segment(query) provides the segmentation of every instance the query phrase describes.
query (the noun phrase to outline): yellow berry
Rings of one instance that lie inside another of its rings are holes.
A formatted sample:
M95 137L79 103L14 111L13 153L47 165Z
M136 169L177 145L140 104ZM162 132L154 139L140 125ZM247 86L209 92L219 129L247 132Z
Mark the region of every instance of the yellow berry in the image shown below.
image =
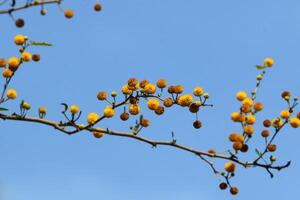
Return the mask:
M290 117L290 113L289 110L282 110L280 114L281 118L286 119L288 119Z
M30 110L31 107L29 103L25 102L22 103L22 108L26 110Z
M204 93L203 96L206 100L207 99L209 98L209 93Z
M133 115L138 115L140 113L140 109L139 105L135 104L131 104L129 107L129 113Z
M235 122L243 122L245 118L245 116L238 112L233 112L231 115L231 120Z
M128 85L124 85L122 88L122 93L126 95L128 95L132 94L132 90L130 90Z
M185 107L189 106L193 101L193 96L189 94L185 94L187 95L180 96L177 100L177 103L182 106Z
M45 115L47 111L46 107L42 106L40 107L39 108L39 113L44 115L44 113Z
M14 43L17 45L23 45L26 40L26 37L22 35L16 35L14 38Z
M300 125L300 119L296 117L295 118L291 118L290 121L290 125L294 128L298 128Z
M156 110L160 105L160 103L157 99L153 98L151 99L149 99L147 103L148 108L151 110Z
M32 56L31 55L29 52L23 52L21 55L22 60L26 62L29 62L30 61Z
M89 112L87 119L87 123L92 124L97 123L95 122L99 119L99 115L96 113L92 113L94 112L90 113Z
M253 104L253 100L250 98L246 98L242 101L243 105L250 106L250 108Z
M154 94L156 90L156 86L153 84L149 83L147 84L146 84L143 90L145 93L150 94Z
M227 172L232 173L236 170L236 167L234 163L232 162L227 162L224 166L224 168Z
M272 67L274 65L275 61L271 58L265 58L264 61L264 65L268 67Z
M20 62L18 58L15 57L11 57L8 62L9 66L9 70L10 69L13 71L17 70L19 66Z
M116 91L112 91L111 94L112 97L116 97L117 96L117 92Z
M249 137L253 137L252 136L254 132L254 127L250 125L246 125L248 126L244 126L244 131Z
M115 115L115 111L111 106L107 106L104 110L103 112L105 117L110 118L114 116Z
M84 129L85 127L85 125L83 124L79 124L78 127L80 130Z
M200 96L204 94L204 92L203 88L198 86L199 87L195 87L193 93L194 95L199 97Z
M262 80L263 78L263 76L262 75L258 75L256 78L258 79L256 80Z
M17 98L17 92L13 89L9 89L6 94L7 98L9 99L13 99Z
M5 69L2 73L2 74L4 78L8 78L12 77L13 73L13 71L11 71L11 70L7 68L8 69Z
M256 119L254 115L249 115L245 117L245 122L250 125L254 124L256 121Z
M70 112L73 114L75 114L79 112L80 110L80 108L76 105L71 105L70 108Z
M246 99L247 97L247 93L244 91L239 91L236 95L236 97L238 101L242 101Z
M228 139L232 142L239 142L243 143L244 141L245 140L243 135L235 133L233 133L229 135Z

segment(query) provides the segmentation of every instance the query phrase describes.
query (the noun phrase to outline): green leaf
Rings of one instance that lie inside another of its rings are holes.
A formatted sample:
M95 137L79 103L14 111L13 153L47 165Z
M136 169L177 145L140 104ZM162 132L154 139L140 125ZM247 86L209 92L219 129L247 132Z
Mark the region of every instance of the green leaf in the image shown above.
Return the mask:
M46 42L42 42L30 41L29 45L30 44L32 46L54 46L50 43Z
M143 119L143 115L140 115L140 123Z
M67 112L68 108L68 105L66 103L62 103L60 104L64 106L64 111L61 112L63 113Z
M259 70L265 69L266 67L267 66L257 65L256 64L256 68Z
M256 154L260 156L261 154L261 152L256 148L255 150Z
M6 108L0 107L0 111L8 111L8 109Z

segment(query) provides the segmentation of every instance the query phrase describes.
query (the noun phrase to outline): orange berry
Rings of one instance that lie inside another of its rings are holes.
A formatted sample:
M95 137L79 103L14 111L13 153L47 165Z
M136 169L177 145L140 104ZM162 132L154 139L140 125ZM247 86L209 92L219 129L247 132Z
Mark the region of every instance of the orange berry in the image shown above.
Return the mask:
M167 81L165 79L162 79L158 80L156 84L158 88L162 88L161 89L166 87L167 85Z
M64 14L67 19L71 19L74 15L74 14L73 10L69 9L66 9L64 12Z
M264 137L268 137L270 134L268 130L264 130L261 132L261 136Z
M233 196L234 195L238 194L239 191L237 187L231 187L230 192Z
M97 11L97 12L102 10L102 6L98 1L94 6L94 10Z

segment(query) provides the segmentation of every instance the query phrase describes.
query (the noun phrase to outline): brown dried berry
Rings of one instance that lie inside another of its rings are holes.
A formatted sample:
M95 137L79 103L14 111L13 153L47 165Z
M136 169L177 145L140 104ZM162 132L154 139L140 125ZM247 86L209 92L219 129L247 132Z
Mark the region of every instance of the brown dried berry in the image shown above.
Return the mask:
M277 148L278 147L274 144L269 144L267 148L268 148L268 151L273 152L275 152Z
M32 60L36 62L40 61L40 55L38 54L33 54L32 56Z
M192 103L191 105L190 103L189 110L191 113L197 113L199 111L199 107L196 103Z
M128 120L129 118L129 114L125 112L124 112L120 115L120 119L124 121Z
M281 97L285 99L290 97L291 95L292 94L288 91L284 91L283 93L282 91Z
M271 120L267 119L265 121L264 119L263 125L267 128L271 126L272 124Z
M219 188L222 190L223 190L227 189L228 185L224 182L223 182L219 184Z
M239 191L237 187L231 187L230 192L233 196L234 195L238 194Z
M266 138L267 137L269 136L269 131L268 130L264 130L261 132L261 136Z
M142 80L140 83L140 87L143 88L149 83L147 80Z
M129 102L130 100L130 104L138 104L139 99L134 97L132 98L130 98Z
M159 106L156 110L155 108L155 113L158 115L162 115L164 112L164 107L163 106Z
M300 112L298 112L296 117L299 119L300 119Z
M175 86L169 86L168 89L168 93L173 94L175 91Z
M102 6L98 1L94 6L94 10L97 11L97 12L102 10Z
M248 151L249 147L247 144L243 144L243 147L239 150L244 153Z
M198 129L202 127L202 124L200 120L196 120L195 122L194 120L193 127L196 129Z
M20 18L16 20L15 23L16 27L21 28L25 25L25 21L22 19Z

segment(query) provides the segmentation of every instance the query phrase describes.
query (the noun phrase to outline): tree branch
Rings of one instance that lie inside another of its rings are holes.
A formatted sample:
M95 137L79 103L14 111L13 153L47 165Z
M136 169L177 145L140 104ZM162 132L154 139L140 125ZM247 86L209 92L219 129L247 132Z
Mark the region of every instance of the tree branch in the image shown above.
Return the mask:
M59 4L63 1L61 0L41 0L39 1L35 1L27 3L26 4L15 7L12 7L8 9L2 10L0 10L0 14L10 14L17 11L25 9L32 7L45 5L48 4Z

